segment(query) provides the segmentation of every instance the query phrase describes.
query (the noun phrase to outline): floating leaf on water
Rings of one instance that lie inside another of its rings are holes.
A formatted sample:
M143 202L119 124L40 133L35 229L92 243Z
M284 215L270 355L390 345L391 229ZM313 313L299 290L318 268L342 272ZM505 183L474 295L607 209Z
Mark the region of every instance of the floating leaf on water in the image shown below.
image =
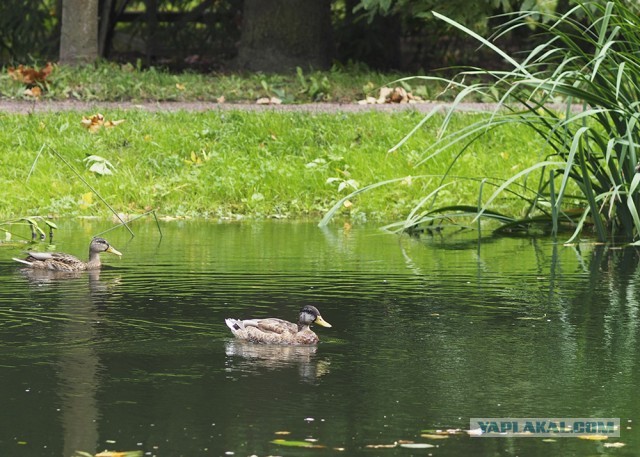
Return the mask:
M271 441L271 443L279 445L291 447L314 448L325 448L325 446L312 443L305 441L286 440L282 439L276 439Z
M74 457L94 457L94 454L88 453L90 452L79 451L75 451Z
M105 450L95 455L95 457L143 457L143 451L107 451Z
M616 442L612 443L604 443L603 446L607 448L620 448L625 446L626 444L622 442Z
M406 448L417 449L421 449L434 448L435 446L431 444L427 443L402 443L401 442L400 447Z
M523 317L518 317L515 319L522 320L543 320L546 318L546 314L543 315L538 317L527 316Z
M436 434L424 433L420 435L422 438L433 439L448 439L450 435L446 434Z
M461 429L430 429L426 429L421 431L421 433L427 434L444 435L455 435L465 433L469 433L469 431L464 431Z
M370 444L365 446L366 448L375 449L389 448L393 448L397 447L398 443L394 443L392 444Z
M608 439L609 437L605 435L584 435L582 436L578 436L579 439L588 440L599 441L603 441Z

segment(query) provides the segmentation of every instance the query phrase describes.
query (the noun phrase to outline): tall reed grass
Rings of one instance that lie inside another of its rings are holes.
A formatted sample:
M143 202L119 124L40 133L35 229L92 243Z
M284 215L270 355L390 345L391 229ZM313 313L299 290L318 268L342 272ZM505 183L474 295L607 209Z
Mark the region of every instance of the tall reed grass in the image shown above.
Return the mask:
M638 164L640 96L640 8L633 2L617 1L580 3L567 13L540 18L540 12L525 12L513 17L489 40L462 25L435 12L435 16L456 28L465 32L499 55L508 66L508 70L467 69L446 82L460 91L441 125L438 140L426 149L420 162L423 167L447 150L456 149L450 168L463 156L469 145L496 129L513 127L514 123L527 126L544 139L551 152L536 163L500 182L478 176L480 192L478 200L467 205L438 207L438 188L425 197L411 212L407 219L391 227L409 231L463 216L478 221L488 218L499 220L503 227L521 226L546 221L551 233L556 235L561 226L571 226L571 240L590 229L601 242L621 236L630 241L640 238L640 219L638 212L640 177ZM496 44L505 33L516 33L523 27L535 27L542 31L545 41L518 58L511 56ZM451 131L451 121L459 104L470 97L494 101L496 107L491 115L461 129ZM492 205L503 198L520 198L526 207L523 215L511 216L492 210ZM450 180L447 172L442 177L441 185L447 185ZM489 185L495 186L492 193L485 191Z

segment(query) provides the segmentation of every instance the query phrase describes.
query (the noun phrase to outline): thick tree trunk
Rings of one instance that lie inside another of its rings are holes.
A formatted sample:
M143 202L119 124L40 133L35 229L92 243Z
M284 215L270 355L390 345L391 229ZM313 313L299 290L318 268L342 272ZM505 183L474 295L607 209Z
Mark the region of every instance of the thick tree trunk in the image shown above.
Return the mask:
M63 0L62 7L60 50L60 63L73 65L94 62L98 57L98 0Z
M276 72L289 71L299 66L305 69L327 69L331 64L333 53L333 40L331 26L330 0L245 0L244 5L241 37L237 62L239 67L253 71Z

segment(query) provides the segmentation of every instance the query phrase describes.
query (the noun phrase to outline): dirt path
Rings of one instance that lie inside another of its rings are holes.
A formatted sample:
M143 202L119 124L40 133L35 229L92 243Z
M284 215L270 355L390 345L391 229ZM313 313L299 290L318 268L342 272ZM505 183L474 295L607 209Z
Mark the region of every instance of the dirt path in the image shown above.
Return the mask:
M140 103L126 102L100 102L64 101L41 101L35 102L8 100L0 100L0 112L16 114L74 111L92 113L104 110L122 109L127 110L138 109L153 112L165 111L170 112L178 111L241 110L260 112L305 112L309 113L362 112L376 111L383 112L394 112L406 110L414 110L425 113L429 112L435 108L445 110L452 105L445 103L429 102L410 104L372 104L362 105L355 103L349 104L321 103L289 105L261 105L245 103L229 103L221 104L210 102L144 102ZM493 110L496 105L479 103L463 103L458 106L458 110L470 112L487 111Z

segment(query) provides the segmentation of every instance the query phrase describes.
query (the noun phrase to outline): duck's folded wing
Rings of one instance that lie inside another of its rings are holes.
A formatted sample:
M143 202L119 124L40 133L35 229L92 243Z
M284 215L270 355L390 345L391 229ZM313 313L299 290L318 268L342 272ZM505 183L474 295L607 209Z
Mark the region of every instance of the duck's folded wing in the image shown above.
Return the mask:
M264 319L259 319L245 320L244 323L245 327L250 326L255 327L264 332L282 334L288 332L297 332L297 325L281 319L275 318L266 318Z
M28 256L33 259L43 261L53 259L56 257L56 253L46 252L28 252Z

